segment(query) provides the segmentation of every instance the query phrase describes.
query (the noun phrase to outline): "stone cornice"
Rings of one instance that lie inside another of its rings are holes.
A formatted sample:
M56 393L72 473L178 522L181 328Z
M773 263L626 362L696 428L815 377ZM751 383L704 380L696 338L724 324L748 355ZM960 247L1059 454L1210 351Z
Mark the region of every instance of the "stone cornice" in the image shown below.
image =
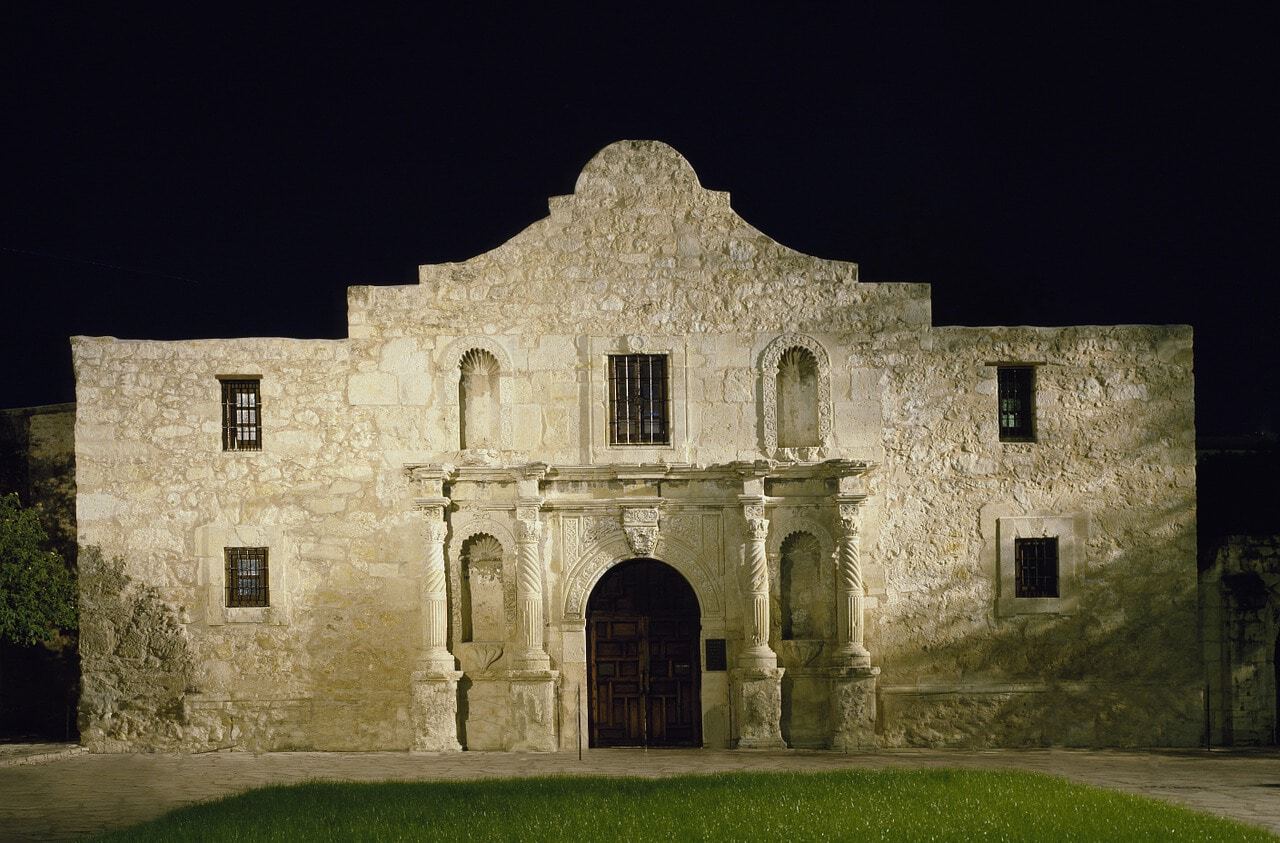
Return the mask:
M479 482L513 484L520 480L538 479L541 483L576 482L741 481L745 479L781 479L786 480L841 479L841 490L845 492L846 480L868 474L876 468L876 464L866 461L832 459L820 462L798 463L767 460L744 461L708 466L680 463L576 465L549 465L545 463L526 463L509 465L457 466L446 464L408 464L404 466L405 473L413 481Z

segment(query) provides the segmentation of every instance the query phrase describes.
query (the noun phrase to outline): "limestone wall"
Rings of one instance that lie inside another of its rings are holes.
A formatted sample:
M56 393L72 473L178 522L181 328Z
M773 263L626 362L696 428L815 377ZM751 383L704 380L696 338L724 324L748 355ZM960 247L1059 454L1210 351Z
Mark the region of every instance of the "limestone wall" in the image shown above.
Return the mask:
M877 476L883 521L876 549L871 649L881 657L884 740L892 744L1195 744L1202 719L1195 623L1195 471L1190 329L1124 325L1112 328L940 328L933 331L932 349L913 364L886 371L885 461ZM999 546L1002 527L1040 526L1028 516L1076 538L1074 573L1064 572L1064 597L1045 612L1028 614L1001 592L1002 568L1012 562ZM1037 442L1000 443L995 427L996 362L1037 362Z
M547 483L543 558L548 648L564 694L582 676L582 618L565 614L575 564L565 524L585 532L591 518L617 519L622 498L675 494L643 479L571 480L572 467L649 463L677 467L690 525L711 518L695 544L662 537L675 565L723 596L711 625L735 653L743 637L742 511L726 463L772 459L782 472L765 488L778 542L771 546L772 592L778 597L779 543L797 523L815 523L829 556L836 529L832 488L812 479L788 485L783 468L836 459L874 462L862 521L869 648L881 669L878 739L886 744L1194 743L1198 734L1194 636L1195 510L1190 330L1181 327L931 328L927 285L859 283L856 266L804 256L771 241L732 213L725 194L704 190L679 154L662 145L630 142L609 147L586 167L573 196L552 199L551 214L497 249L465 263L423 267L419 286L351 288L349 340L264 339L157 342L75 338L79 539L125 559L126 574L150 586L179 621L192 660L175 742L188 747L404 749L411 744L410 677L422 647L423 530L405 465L466 466L475 482L458 479L446 562L455 573L464 523L487 512L511 575L516 497L509 468L536 461L567 470ZM666 354L670 365L671 443L658 446L610 446L608 434L608 356L625 353ZM1031 614L999 585L1010 563L999 547L1012 529L1061 531L1071 564L1062 599ZM462 733L485 747L503 747L505 681L501 656L474 644L453 647L465 671ZM812 448L780 449L775 378L781 354L803 348L817 366L820 440ZM776 648L790 671L787 733L798 743L821 741L826 681L813 659L829 632ZM1000 443L996 431L995 363L1037 364L1039 442ZM262 452L222 452L218 376L260 376L264 424ZM236 544L271 548L271 609L226 609L222 593L222 548ZM496 363L498 373L484 377L483 447L461 448L460 361L473 351ZM703 679L704 739L730 741L725 675ZM99 748L148 745L100 726ZM832 588L829 570L816 574L812 594ZM629 553L619 526L609 547ZM559 720L570 722L571 701L561 698ZM482 627L512 630L507 617Z

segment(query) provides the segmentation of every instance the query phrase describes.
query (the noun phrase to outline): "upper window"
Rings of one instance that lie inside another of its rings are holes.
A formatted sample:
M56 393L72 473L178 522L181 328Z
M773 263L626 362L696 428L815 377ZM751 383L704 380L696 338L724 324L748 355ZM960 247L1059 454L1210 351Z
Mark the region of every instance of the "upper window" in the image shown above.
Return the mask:
M629 445L670 444L669 417L668 356L659 354L609 355L610 443L614 445Z
M1034 403L1035 369L1031 366L1000 366L998 370L998 415L1000 440L1010 442L1028 442L1035 440L1035 410Z
M268 549L266 547L226 547L225 554L226 607L269 607Z
M1055 598L1059 596L1059 578L1058 537L1016 538L1014 542L1015 560L1015 596L1019 598Z
M222 384L222 438L224 451L262 450L260 381L256 379L224 380Z

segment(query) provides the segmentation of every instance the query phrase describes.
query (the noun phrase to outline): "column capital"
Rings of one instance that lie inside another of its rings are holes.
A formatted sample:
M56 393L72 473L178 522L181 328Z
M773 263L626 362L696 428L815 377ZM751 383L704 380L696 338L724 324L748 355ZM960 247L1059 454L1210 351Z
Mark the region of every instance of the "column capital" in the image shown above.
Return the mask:
M426 498L415 500L413 508L416 513L429 522L443 521L445 510L449 503L448 498Z

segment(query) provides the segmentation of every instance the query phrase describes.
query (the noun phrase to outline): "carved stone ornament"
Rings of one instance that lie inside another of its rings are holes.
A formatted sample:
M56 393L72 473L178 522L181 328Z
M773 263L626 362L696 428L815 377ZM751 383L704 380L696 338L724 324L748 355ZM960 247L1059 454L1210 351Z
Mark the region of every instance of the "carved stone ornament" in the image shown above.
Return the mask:
M517 541L521 543L534 543L538 542L541 534L541 523L535 518L522 518L517 521Z
M622 509L622 522L624 527L631 526L653 526L658 524L659 514L657 507L631 507Z
M762 354L760 373L763 404L762 411L763 441L765 453L769 456L793 460L799 459L816 460L821 456L822 450L830 446L833 427L831 365L827 350L815 339L804 334L786 333L773 340ZM784 354L792 348L803 348L812 354L817 367L818 385L818 434L820 445L815 448L787 449L785 454L778 449L777 375L780 362Z
M752 540L761 541L765 540L768 536L769 520L762 518L747 518L748 534Z
M448 532L448 525L443 521L428 521L425 526L426 537L429 542L443 544Z
M650 556L656 547L658 538L658 526L624 526L623 529L630 547L637 556Z
M428 504L415 505L415 511L429 523L442 522L444 515L444 509L442 505Z
M859 510L859 506L855 504L841 504L838 508L838 515L843 531L847 533L858 534L860 527L860 520L858 514Z
M743 511L744 517L748 519L754 519L763 518L765 514L764 503L752 503L744 506Z

